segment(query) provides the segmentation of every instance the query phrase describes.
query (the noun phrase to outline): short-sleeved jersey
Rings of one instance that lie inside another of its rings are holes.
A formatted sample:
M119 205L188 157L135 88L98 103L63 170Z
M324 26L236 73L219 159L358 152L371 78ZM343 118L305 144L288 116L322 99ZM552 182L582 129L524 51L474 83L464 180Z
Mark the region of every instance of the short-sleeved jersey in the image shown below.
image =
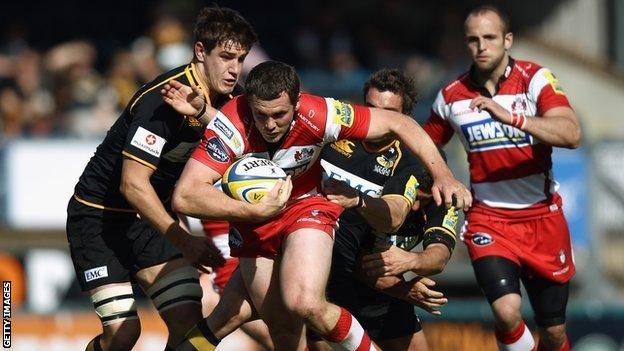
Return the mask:
M186 162L202 136L204 126L195 118L181 115L163 101L160 92L163 84L173 79L187 85L202 85L198 79L195 64L190 64L166 72L141 88L132 99L107 134L88 163L75 188L75 198L85 205L108 210L125 211L135 211L119 191L121 176L122 164L124 157L133 159L154 170L150 181L161 201L167 204L175 184ZM217 101L212 101L213 106L220 106L232 96L223 96Z
M382 197L399 196L412 206L416 198L418 188L428 189L431 185L426 170L419 160L397 140L378 150L369 150L363 142L346 140L339 140L326 146L321 153L324 177L343 181L359 191L372 197ZM451 251L456 241L457 212L454 208L448 209L443 205L437 206L431 201L417 211L412 211L396 233L375 233L361 214L355 209L348 209L343 212L339 221L339 227L335 236L334 253L334 261L332 267L332 274L347 276L351 274L358 256L362 250L369 251L373 249L376 238L383 240L409 251L422 241L424 246L437 242L445 244Z
M367 136L370 120L370 111L367 107L348 104L331 98L325 98L309 94L301 94L298 111L296 110L289 130L273 153L269 152L269 146L255 126L249 105L245 97L240 96L227 103L207 127L200 145L191 156L221 174L238 158L249 155L272 160L288 174L292 175L293 187L291 200L319 193L321 176L321 170L319 159L322 147L326 144L342 138L363 139Z
M487 90L477 85L472 78L472 70L466 73L440 90L432 107L431 115L424 128L436 144L446 144L455 132L465 147L470 167L471 186L476 201L490 207L508 209L520 209L551 204L559 186L552 176L551 146L541 143L529 134L512 126L495 121L487 111L479 111L469 107L471 100L481 95L489 97L512 113L524 115L530 118L538 118L550 109L561 106L570 107L569 103L557 79L551 71L532 62L510 59L509 65L498 83L496 95L491 96Z

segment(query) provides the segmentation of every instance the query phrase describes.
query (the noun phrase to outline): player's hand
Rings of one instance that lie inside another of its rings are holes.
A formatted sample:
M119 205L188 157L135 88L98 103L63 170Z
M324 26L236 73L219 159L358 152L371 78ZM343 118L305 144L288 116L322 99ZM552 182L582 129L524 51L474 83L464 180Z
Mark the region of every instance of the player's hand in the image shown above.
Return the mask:
M208 123L216 114L217 110L212 107L209 100L205 100L205 96L199 86L189 86L175 80L171 80L165 84L161 90L161 95L164 101L175 109L179 113L186 116L191 116L200 119L205 123ZM197 116L205 106L207 111L201 116Z
M415 253L409 252L390 244L386 244L383 248L383 251L363 256L362 259L362 267L368 276L374 277L399 275L411 270L412 270L413 262L417 258Z
M352 208L358 205L360 193L355 189L347 185L345 182L330 178L323 182L323 191L328 199L332 202L337 204L345 208Z
M201 271L207 272L204 266L219 267L225 263L225 260L219 250L212 241L206 240L206 238L202 236L201 237L193 236L176 223L170 227L166 234L166 235L172 242L182 253L187 260Z
M261 221L272 217L280 213L286 206L291 194L292 188L292 182L291 177L289 174L285 180L279 180L268 194L263 197L257 205L259 209L258 217Z
M449 301L447 300L442 292L437 291L430 289L436 284L435 281L425 277L416 277L408 282L410 288L405 298L405 300L417 306L434 315L441 315L441 311L439 309Z
M472 99L470 105L470 109L476 109L480 112L486 110L492 117L492 118L506 124L511 124L512 120L512 116L510 112L503 107L492 99L482 96Z
M436 204L440 205L444 202L447 208L452 206L467 211L472 204L473 199L471 193L462 183L455 179L452 175L447 175L449 176L435 178L431 189L431 193Z

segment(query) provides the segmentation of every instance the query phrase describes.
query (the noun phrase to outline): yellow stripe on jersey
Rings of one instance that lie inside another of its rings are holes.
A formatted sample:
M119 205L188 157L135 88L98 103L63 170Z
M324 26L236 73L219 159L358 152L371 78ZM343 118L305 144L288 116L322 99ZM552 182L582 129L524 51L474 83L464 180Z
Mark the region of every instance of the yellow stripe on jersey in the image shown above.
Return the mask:
M157 168L156 166L146 161L141 159L136 156L129 153L125 151L122 151L122 155L123 155L140 163L154 170L158 169Z
M437 231L436 230L446 233L451 236L456 240L456 233L453 231L451 231L446 228L442 227L439 227L435 226L437 227L432 227L428 229L424 232L424 235L426 235L433 231Z
M95 208L104 210L120 212L129 213L136 213L137 211L132 209L128 209L118 208L108 207L98 204L90 202L81 198L76 195L74 195L74 199L84 205Z
M153 90L170 81L171 80L175 79L185 74L186 69L185 71L181 72L177 74L167 78L141 93L141 95L135 99L129 109L130 113L132 113L132 110L136 104L144 95Z

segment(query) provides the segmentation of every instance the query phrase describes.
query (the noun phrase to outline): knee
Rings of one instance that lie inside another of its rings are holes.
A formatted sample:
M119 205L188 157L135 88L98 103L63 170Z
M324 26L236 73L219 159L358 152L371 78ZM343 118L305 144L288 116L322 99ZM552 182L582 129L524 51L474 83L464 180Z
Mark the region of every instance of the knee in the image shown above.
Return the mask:
M495 317L496 323L499 328L503 330L508 331L515 329L518 325L522 319L519 305L511 301L499 300L492 303L492 309Z
M286 306L287 310L300 318L306 320L314 319L318 319L323 313L326 307L327 303L324 299L310 294L301 293L286 301Z
M196 304L181 304L161 314L169 332L169 338L175 343L176 343L183 339L186 333L197 323L202 319L200 306Z
M105 328L101 339L100 340L100 344L104 350L131 350L134 346L139 338L140 334L140 325L137 323L123 323L110 325Z

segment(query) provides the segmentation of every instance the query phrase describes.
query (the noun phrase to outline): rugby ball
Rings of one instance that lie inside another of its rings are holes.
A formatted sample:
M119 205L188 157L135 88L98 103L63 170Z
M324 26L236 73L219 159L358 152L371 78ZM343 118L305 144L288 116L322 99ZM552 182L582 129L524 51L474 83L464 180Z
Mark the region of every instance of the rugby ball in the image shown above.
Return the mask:
M274 187L278 180L282 179L286 179L286 173L272 161L254 157L245 157L235 162L227 169L222 178L221 185L223 192L234 199L251 203L257 203Z

